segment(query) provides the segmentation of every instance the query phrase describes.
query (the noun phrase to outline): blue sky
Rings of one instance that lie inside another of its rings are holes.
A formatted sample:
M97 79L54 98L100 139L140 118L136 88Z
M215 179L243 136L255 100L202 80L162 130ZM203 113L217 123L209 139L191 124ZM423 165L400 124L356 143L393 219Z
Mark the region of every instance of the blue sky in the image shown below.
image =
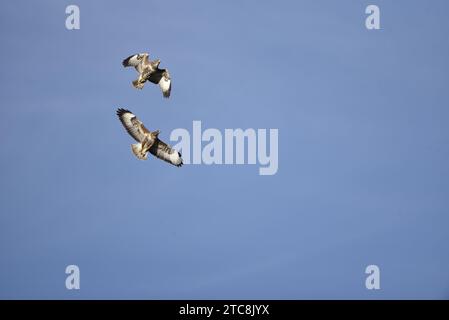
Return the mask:
M449 108L449 55L447 1L323 1L132 1L76 1L6 1L0 12L1 55L0 182L0 298L63 299L387 299L449 299ZM179 169L157 160L137 161L130 152L131 141L114 114L119 106L134 111L150 129L160 129L163 140L176 128L191 129L193 120L201 120L204 128L279 128L279 170L275 176L259 176L256 165L186 165ZM131 54L146 51L162 60L161 66L169 68L173 81L172 98L164 100L157 88L149 86L138 92L130 84L136 73L122 68L121 60ZM376 3L381 9L381 31L368 31L365 27L365 7ZM372 263L381 267L381 290L369 291L365 288L365 268ZM76 3L81 9L81 30L68 31L65 27L65 7ZM81 290L65 289L65 268L74 263L81 269Z

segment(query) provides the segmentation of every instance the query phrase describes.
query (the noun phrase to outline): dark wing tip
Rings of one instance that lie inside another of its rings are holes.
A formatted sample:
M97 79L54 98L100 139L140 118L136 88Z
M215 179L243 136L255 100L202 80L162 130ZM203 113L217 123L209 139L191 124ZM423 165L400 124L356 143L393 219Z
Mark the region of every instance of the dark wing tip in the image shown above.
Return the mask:
M120 108L118 108L116 112L116 114L120 117L124 115L126 113L132 113L132 112L126 109Z
M182 167L183 163L182 156L180 152L178 152L179 157L181 158L181 162L177 165L176 166L178 167Z
M128 67L129 65L129 60L135 55L132 55L123 60L122 64L124 67Z

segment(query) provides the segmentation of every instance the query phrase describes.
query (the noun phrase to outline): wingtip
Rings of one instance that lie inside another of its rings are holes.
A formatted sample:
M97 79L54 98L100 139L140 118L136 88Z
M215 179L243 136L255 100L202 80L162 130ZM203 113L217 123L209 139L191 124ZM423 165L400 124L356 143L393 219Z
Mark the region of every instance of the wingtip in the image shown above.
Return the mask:
M178 167L182 167L183 163L182 155L178 150L178 155L180 159L180 164L179 162Z
M128 57L122 61L122 63L123 67L127 67L129 66L129 62L131 58L135 56L136 55L132 55Z
M122 108L118 108L116 112L117 116L121 117L123 114L128 113L132 113L132 112L126 109Z

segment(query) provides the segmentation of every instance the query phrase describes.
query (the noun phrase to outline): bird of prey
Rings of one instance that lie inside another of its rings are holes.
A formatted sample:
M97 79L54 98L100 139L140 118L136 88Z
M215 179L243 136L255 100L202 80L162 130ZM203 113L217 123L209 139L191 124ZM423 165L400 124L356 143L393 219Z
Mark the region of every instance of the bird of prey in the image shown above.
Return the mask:
M128 57L128 58L124 59L122 63L124 67L134 67L139 74L138 79L132 82L133 86L138 89L143 89L144 83L148 78L151 73L155 72L158 67L160 63L159 59L152 61L149 60L149 53L138 53L140 54L135 54Z
M121 108L116 111L119 119L126 130L138 143L131 145L132 151L137 158L141 160L147 160L147 155L149 151L154 156L167 162L179 167L183 165L183 161L180 153L162 141L158 137L160 131L158 130L152 132L147 129L143 124L131 111Z
M159 85L163 95L163 97L168 98L170 97L171 89L171 78L168 69L159 69L160 59L157 59L153 61L149 60L149 56L148 53L142 53L133 55L127 58L123 62L124 67L134 66L139 74L139 78L133 82L134 87L141 89L143 88L145 81L149 81L155 84Z

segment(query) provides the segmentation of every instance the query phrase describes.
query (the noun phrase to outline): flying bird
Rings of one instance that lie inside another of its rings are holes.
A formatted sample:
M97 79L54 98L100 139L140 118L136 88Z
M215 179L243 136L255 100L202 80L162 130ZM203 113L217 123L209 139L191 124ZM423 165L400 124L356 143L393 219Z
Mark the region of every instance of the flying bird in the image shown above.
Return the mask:
M160 59L157 59L153 61L149 60L149 56L148 53L139 53L131 56L125 59L122 63L124 67L134 66L139 74L139 79L132 81L135 88L141 89L143 88L145 81L149 81L159 86L162 92L164 98L170 98L171 88L171 78L168 69L159 69Z
M132 151L137 158L141 160L147 160L148 151L154 156L167 162L179 167L183 165L183 161L180 153L162 141L158 137L160 131L158 130L152 132L147 129L143 124L131 111L121 108L116 111L119 119L126 130L138 143L131 145Z
M135 54L128 57L128 58L124 59L122 63L124 67L134 67L139 74L138 79L133 81L132 83L135 88L142 89L145 82L151 73L155 72L158 67L160 63L159 59L152 61L149 60L149 53L138 53L140 54Z

